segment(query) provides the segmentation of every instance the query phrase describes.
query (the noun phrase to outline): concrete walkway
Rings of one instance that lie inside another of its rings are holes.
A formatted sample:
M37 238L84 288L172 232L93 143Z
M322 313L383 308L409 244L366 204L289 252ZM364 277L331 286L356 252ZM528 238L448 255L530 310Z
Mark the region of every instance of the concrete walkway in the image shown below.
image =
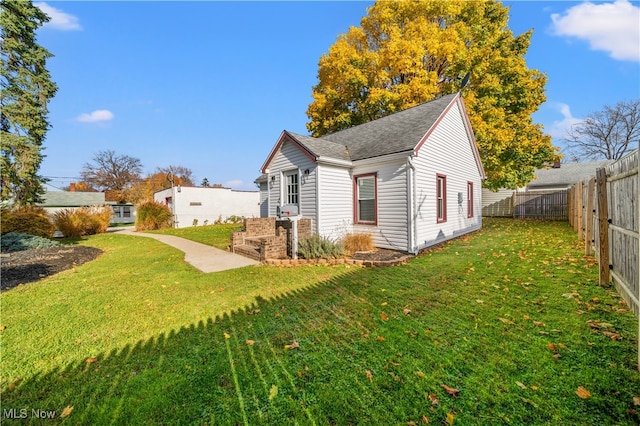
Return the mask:
M205 273L216 272L259 264L259 262L251 259L210 246L175 236L139 232L135 232L133 227L116 227L109 228L109 232L114 232L129 235L152 238L185 252L185 256L184 260L196 268Z

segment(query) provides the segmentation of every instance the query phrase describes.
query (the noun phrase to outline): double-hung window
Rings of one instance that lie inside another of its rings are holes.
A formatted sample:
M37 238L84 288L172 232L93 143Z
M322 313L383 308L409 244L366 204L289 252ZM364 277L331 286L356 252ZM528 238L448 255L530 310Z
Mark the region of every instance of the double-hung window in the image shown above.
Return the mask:
M376 174L354 176L355 214L355 222L363 224L377 224L377 191Z
M439 223L446 222L447 218L446 191L446 175L437 174L436 179L436 200L437 222Z
M284 193L286 204L299 205L299 175L297 169L296 171L292 171L284 173L285 189L284 187L285 193Z

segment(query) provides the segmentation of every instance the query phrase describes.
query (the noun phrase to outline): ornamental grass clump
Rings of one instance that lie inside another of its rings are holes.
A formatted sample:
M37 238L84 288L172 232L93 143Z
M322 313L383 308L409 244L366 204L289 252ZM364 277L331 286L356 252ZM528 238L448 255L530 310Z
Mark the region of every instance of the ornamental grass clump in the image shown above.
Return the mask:
M352 234L347 234L343 239L343 243L346 253L352 254L358 252L366 252L376 250L373 242L373 238L371 234L357 233Z
M105 232L109 226L113 212L109 206L84 207L75 209L65 209L57 211L53 216L56 228L67 238L78 238L83 236L99 234Z
M327 259L338 258L342 256L344 252L344 248L342 244L316 234L308 238L300 240L298 244L298 254L307 259Z
M1 232L3 235L11 232L15 233L32 235L44 238L51 238L56 228L47 215L44 209L40 207L30 206L25 207L5 208L1 208Z
M173 215L170 209L164 204L153 201L149 201L141 203L137 208L137 212L135 226L136 231L156 230L170 228L173 224Z

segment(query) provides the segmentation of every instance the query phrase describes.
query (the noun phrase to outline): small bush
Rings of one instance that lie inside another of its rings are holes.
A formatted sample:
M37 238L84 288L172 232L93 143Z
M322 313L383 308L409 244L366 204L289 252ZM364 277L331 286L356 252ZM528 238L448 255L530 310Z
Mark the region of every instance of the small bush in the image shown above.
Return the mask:
M342 256L344 252L344 248L341 244L324 237L322 237L317 234L298 242L298 254L307 259L316 259L320 258L327 259L338 258Z
M2 208L0 213L1 229L1 234L13 233L26 234L37 236L44 238L51 238L55 230L55 226L51 221L43 208L32 206L27 207L7 208Z
M153 201L148 201L141 204L137 207L137 212L135 225L135 229L138 231L163 229L172 227L173 223L173 215L170 209L164 204Z
M31 249L52 247L60 245L59 242L32 235L10 232L5 234L4 234L0 240L0 250L3 252L13 252Z
M77 238L88 235L93 235L106 232L113 213L111 207L107 206L102 207L84 207L76 209L66 209L58 211L53 214L56 227L65 237L72 238Z
M357 234L347 234L343 239L343 244L346 252L351 254L362 251L373 251L375 248L373 241L372 234L355 233Z

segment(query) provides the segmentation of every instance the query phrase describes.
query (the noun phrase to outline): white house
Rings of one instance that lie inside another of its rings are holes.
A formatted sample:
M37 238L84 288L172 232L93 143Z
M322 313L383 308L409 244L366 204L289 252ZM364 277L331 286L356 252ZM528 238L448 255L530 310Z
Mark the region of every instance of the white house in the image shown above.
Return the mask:
M258 191L247 191L233 190L229 188L213 187L182 187L178 186L155 192L154 201L166 204L174 214L175 227L181 228L199 225L213 224L217 221L225 221L233 216L240 217L259 217L260 213L259 205L260 195Z
M349 233L371 233L377 247L416 253L426 247L481 228L481 184L485 176L470 123L460 94L456 93L344 130L316 138L284 131L269 154L261 169L263 174L256 180L260 187L260 217L273 217L285 212L312 219L312 229L319 234L336 240Z

